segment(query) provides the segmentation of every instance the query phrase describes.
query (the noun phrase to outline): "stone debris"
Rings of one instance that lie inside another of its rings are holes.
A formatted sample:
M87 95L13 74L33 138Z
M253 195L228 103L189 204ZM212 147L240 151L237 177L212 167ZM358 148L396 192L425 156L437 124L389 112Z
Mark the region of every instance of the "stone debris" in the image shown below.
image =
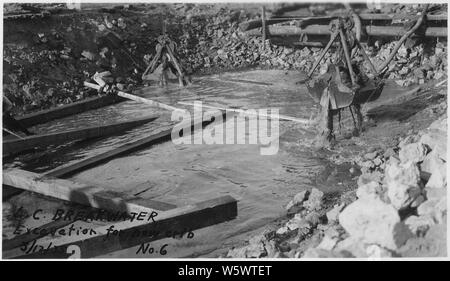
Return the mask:
M362 257L366 258L446 256L447 185L446 180L446 161L441 156L440 150L446 150L446 127L437 126L447 118L445 113L427 129L417 135L404 138L399 141L398 148L391 148L385 152L375 150L365 153L357 162L362 166L355 198L335 205L327 211L323 209L323 193L318 190L305 191L298 193L288 205L288 210L297 212L293 217L275 231L273 240L275 252L280 257L328 258ZM245 254L238 257L250 257L256 247L261 254L261 244L257 247L254 243L249 245L247 250L232 250ZM319 237L315 243L305 248L298 246L308 237ZM440 138L432 138L430 134L440 133ZM364 164L370 160L373 165Z
M272 239L275 251L278 257L313 258L343 258L354 257L374 259L392 257L439 257L446 256L447 186L445 174L446 164L439 150L446 146L446 137L436 138L431 146L423 141L430 138L428 134L436 132L436 124L441 124L446 117L445 113L427 129L414 136L407 137L400 140L397 148L390 148L388 153L375 150L362 154L359 163L380 159L382 164L367 170L360 175L355 196L341 196L341 204L336 204L328 211L323 209L323 195L319 190L304 191L298 194L288 205L290 210L295 204L297 213L283 225L277 229ZM255 248L262 252L261 248L250 242L249 249L232 250L245 254L238 257L249 257ZM299 245L308 237L315 242L304 248ZM446 127L439 127L439 131L446 135ZM349 197L350 201L343 199ZM423 174L429 174L428 178Z
M140 73L133 64L131 57L136 61L148 61L153 55L155 42L160 33L151 21L152 15L145 19L134 14L127 14L128 11L147 9L151 10L152 6L139 5L131 5L127 8L121 7L120 13L110 13L94 16L73 15L70 21L63 21L60 27L29 35L34 42L25 48L21 45L5 44L4 57L5 74L4 79L4 93L13 104L15 113L21 114L25 111L42 109L82 99L92 94L82 87L82 81L95 73L100 65L114 69L122 77L127 77L125 84L134 86L140 84ZM247 36L237 28L240 23L260 16L243 11L220 8L214 16L201 16L210 10L209 5L195 4L188 8L179 8L177 4L167 5L168 31L177 42L181 64L186 67L188 73L208 73L221 70L255 67L299 70L307 72L321 53L322 48L308 47L298 48L274 44L267 40L265 49L261 38ZM390 65L390 79L395 79L400 86L405 86L439 80L446 77L447 70L447 44L442 42L436 42L425 48L423 43L411 46L403 45ZM376 41L364 47L375 65L379 65L388 57L397 42L387 42ZM117 46L105 45L104 35L112 32L123 41L123 49L119 50ZM87 33L92 39L90 44L77 39ZM51 79L34 78L31 80L27 77L38 77L33 73L42 73ZM369 67L360 56L364 71L370 75ZM331 63L332 54L327 54L325 62ZM15 63L19 57L22 63ZM51 88L55 94L48 94Z
M427 150L426 146L421 143L412 143L402 147L399 152L399 157L401 162L404 163L411 161L415 163L422 162L427 154Z
M446 150L446 128L435 124L442 124L446 118L445 113L419 136L403 138L399 144L399 154L395 155L395 150L391 150L384 170L380 177L380 170L374 171L374 175L370 176L371 171L361 175L358 181L357 200L345 207L339 215L339 223L345 230L348 236L339 236L337 243L335 238L325 237L316 249L307 251L309 256L325 256L330 257L341 256L344 251L355 257L424 257L446 256L447 185L445 176L446 163L444 159L440 158L440 150ZM436 133L437 126L441 134L441 138L434 138L432 145L422 142L432 138L427 134ZM364 159L377 157L375 153L364 155ZM431 175L428 180L420 177L423 172Z
M361 199L363 198L370 199L382 199L384 202L383 197L384 192L383 188L380 183L375 181L371 181L371 182L365 184L359 185L359 186L356 192L357 197Z
M399 210L407 207L421 194L422 190L420 183L420 172L416 164L410 161L405 163L399 163L395 158L391 158L386 167L385 179L387 188L387 197L389 198L392 205Z
M350 235L350 236L367 244L376 244L389 249L394 250L403 245L409 237L406 226L401 222L400 217L396 209L391 205L385 203L379 199L375 198L361 198L348 206L339 214L339 222Z

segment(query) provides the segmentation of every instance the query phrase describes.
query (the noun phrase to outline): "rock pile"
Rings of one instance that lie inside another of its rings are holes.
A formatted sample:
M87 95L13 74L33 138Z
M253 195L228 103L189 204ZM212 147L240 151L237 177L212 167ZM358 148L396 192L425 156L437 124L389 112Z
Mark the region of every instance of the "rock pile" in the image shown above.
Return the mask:
M376 258L391 257L429 257L446 256L446 227L447 207L446 154L447 116L443 115L426 130L400 140L397 147L382 151L372 149L360 157L358 162L362 172L358 179L358 188L341 196L340 203L325 210L324 194L316 189L306 190L296 194L286 207L287 213L291 218L280 227L253 238L249 242L247 246L230 250L226 257L239 258L285 257L296 258L356 257Z
M156 38L160 35L162 15L154 14L144 17L140 14L134 14L131 6L118 11L88 15L76 14L68 20L62 20L58 26L53 27L46 24L31 27L25 22L13 27L14 22L5 22L4 73L4 89L5 95L19 114L25 111L36 110L71 102L92 94L82 87L82 81L93 75L99 68L106 67L118 72L116 76L127 89L131 86L139 86L141 82L139 78L142 73L134 62L142 63L141 68L150 62L155 52ZM311 47L296 48L272 44L268 41L265 49L261 38L248 37L238 29L238 23L259 17L256 13L248 13L243 10L220 9L212 16L209 5L177 4L173 6L168 5L163 17L167 22L167 31L177 44L178 54L185 69L191 73L203 73L251 67L260 67L290 69L308 71L323 49ZM447 63L446 57L447 49L446 42L428 42L417 44L407 44L401 47L396 57L389 65L389 78L394 79L402 86L407 86L413 83L424 83L429 80L438 80L446 75ZM395 42L385 43L376 41L365 49L376 66L382 63L392 51ZM118 38L116 44L120 43L125 51L120 51L114 46L106 46L103 39L108 32ZM31 33L24 33L25 41L32 39L24 44L13 41L20 28ZM317 72L324 72L326 64L331 64L334 55L328 54L325 58L322 69ZM363 63L366 69L366 73L370 73L368 66Z
M373 151L364 155L365 161L371 161L363 167L363 173L358 180L357 199L346 207L336 216L335 210L328 215L333 218L337 218L340 226L346 231L342 237L324 237L320 245L307 251L303 257L328 257L349 255L355 257L370 257L374 258L403 256L407 257L416 256L446 256L446 218L447 214L446 147L446 114L433 123L428 129L415 137L408 137L399 142L398 153L392 153L387 157L379 158L382 164L377 167L371 159L377 159L381 153ZM324 248L322 244L333 245Z
M395 80L398 85L403 86L408 86L412 84L423 84L428 81L433 80L438 80L446 76L447 62L446 56L447 48L446 44L437 41L434 46L430 43L422 43L414 46L409 46L408 41L401 46L396 55L388 66L388 79ZM382 45L377 40L373 46L368 48L367 51L370 56L372 61L375 66L382 64L391 53L395 46L396 42L392 42ZM369 66L365 64L367 71Z
M306 238L310 236L320 223L326 220L326 215L322 207L323 193L314 187L311 191L307 190L298 193L286 207L288 215L294 216L281 227L276 230L268 231L264 234L250 239L249 245L239 248L233 249L228 252L227 257L238 258L255 258L266 257L270 258L281 257L299 257L300 251L300 245Z

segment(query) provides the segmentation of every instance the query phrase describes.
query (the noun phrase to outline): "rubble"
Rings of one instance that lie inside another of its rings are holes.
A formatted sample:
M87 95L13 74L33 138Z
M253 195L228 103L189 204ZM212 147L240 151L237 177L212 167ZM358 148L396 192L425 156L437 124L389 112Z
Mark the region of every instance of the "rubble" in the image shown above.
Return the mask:
M295 205L297 214L275 231L272 241L279 257L322 258L345 258L354 257L375 258L398 257L433 257L446 256L447 185L445 177L440 177L447 166L445 160L441 158L439 149L445 148L446 136L435 140L432 146L422 142L430 132L436 132L437 124L442 124L446 118L445 113L427 129L399 140L397 147L392 147L384 152L377 150L368 151L360 157L359 163L380 159L382 164L367 170L359 176L356 196L342 194L340 203L333 205L329 210L324 210L323 194L315 190L300 192L289 204L290 208ZM316 240L305 249L297 245L309 237ZM233 251L249 252L257 246L250 243L250 249ZM446 127L438 127L442 134L446 134ZM423 177L422 173L430 173L429 179ZM433 173L438 180L433 180Z
M440 149L445 150L446 134L446 127L436 126L445 122L446 113L419 134L422 136L408 136L399 142L399 154L395 154L395 149L391 149L385 169L369 172L361 175L358 181L358 188L356 192L358 199L343 209L339 215L339 223L349 236L340 236L332 238L325 235L321 243L316 248L306 251L309 257L319 256L328 257L341 256L345 252L350 253L354 257L387 257L402 256L407 257L430 256L446 256L447 185L445 176L446 163L440 156ZM438 127L442 137L434 140L433 145L424 144L422 140L430 140L429 133L435 132ZM372 152L364 155L363 159L373 159L377 154ZM428 180L421 178L423 172L432 174Z
M407 207L421 194L422 190L420 184L420 173L417 165L412 162L400 163L393 158L391 158L386 167L385 177L387 188L387 195L392 205L399 210Z
M125 49L138 61L144 61L144 57L152 57L156 39L160 34L154 29L154 23L147 19L138 18L125 14L131 7L118 14L110 13L105 16L99 15L86 18L81 15L74 16L74 21L62 23L60 28L39 33L33 36L34 43L28 49L5 43L5 94L12 102L17 113L50 107L84 98L91 94L82 87L82 81L97 71L98 60L102 57L102 51L99 45L99 41L105 33L112 31L123 39ZM269 39L264 49L261 38L248 37L238 29L238 23L257 17L240 10L229 10L223 7L212 17L201 16L208 8L204 5L194 5L189 8L179 8L174 4L172 13L167 14L168 29L177 42L181 63L191 73L203 73L218 70L236 69L250 67L293 69L307 72L319 55L322 49L313 47L297 48L272 44ZM423 43L411 46L402 46L390 66L390 79L395 79L401 86L441 79L446 76L446 58L447 48L446 43L438 42L432 47L436 52L428 52ZM140 81L128 57L109 47L105 59L128 79L127 84L137 86ZM387 58L394 47L396 42L381 43L377 41L372 45L364 46L375 66L379 65ZM49 73L49 77L60 77L57 79L30 81L27 77L36 76L31 73L44 70ZM76 38L88 33L92 36L94 44L81 42ZM46 94L49 88L54 89L56 95ZM16 57L28 63L15 64ZM370 74L368 65L364 62L362 67ZM63 87L62 80L69 84ZM325 60L331 62L328 54ZM39 70L32 67L39 64Z
M403 245L409 237L405 226L400 220L397 210L392 206L376 198L361 198L348 206L340 213L339 218L340 223L350 235L350 236L367 244L376 244L389 249L394 250Z

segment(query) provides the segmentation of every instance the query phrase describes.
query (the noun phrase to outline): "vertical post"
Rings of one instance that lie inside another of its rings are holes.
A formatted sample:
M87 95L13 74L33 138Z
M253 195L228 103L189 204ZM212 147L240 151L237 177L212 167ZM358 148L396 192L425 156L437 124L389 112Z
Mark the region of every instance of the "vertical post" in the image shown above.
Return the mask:
M166 20L165 18L162 22L162 34L165 35L166 35L167 30L166 23L167 25Z
M262 6L261 21L262 19L262 36L263 44L263 48L266 49L266 21L265 6Z

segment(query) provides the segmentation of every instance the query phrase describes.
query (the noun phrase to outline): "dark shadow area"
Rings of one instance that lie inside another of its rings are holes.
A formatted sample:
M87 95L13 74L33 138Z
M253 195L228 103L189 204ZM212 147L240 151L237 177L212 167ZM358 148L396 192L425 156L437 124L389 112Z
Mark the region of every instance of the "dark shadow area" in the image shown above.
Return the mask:
M434 104L441 100L445 96L441 94L436 94L434 95L430 92L413 97L412 99L408 100L398 103L393 103L381 105L374 108L369 109L366 115L371 118L378 122L395 120L398 121L403 121L407 119L422 110L430 106L430 104Z

